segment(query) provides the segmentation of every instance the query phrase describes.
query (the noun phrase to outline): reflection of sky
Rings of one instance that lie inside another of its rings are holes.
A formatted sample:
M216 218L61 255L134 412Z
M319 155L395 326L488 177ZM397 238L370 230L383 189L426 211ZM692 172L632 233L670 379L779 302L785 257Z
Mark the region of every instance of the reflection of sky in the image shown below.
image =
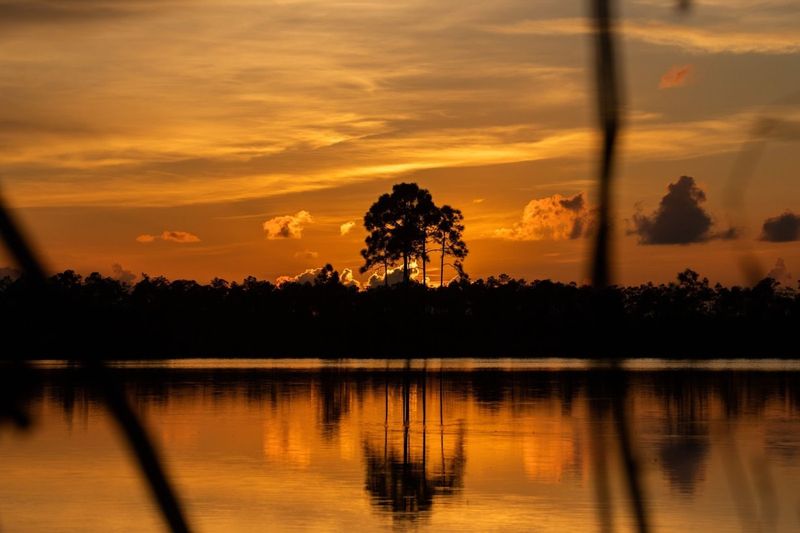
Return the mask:
M172 369L155 374L146 370L127 369L127 382L163 451L191 516L201 531L281 530L302 527L322 529L377 530L409 525L438 531L503 528L513 530L535 522L542 531L584 530L595 521L589 441L599 422L588 415L584 372L522 371L489 373L496 385L488 403L475 392L486 389L486 374L456 371L413 373L348 370L318 372L305 365L297 369ZM630 374L631 422L657 529L671 532L699 526L715 531L740 530L728 480L731 457L738 458L746 478L761 482L767 478L776 496L778 531L797 528L796 493L790 490L800 471L800 424L794 372L637 372ZM0 489L0 519L9 531L92 531L156 529L157 523L144 490L101 406L80 387L72 393L51 369L43 393L30 407L38 422L33 432L21 436L4 427L0 437L0 466L5 474ZM415 512L392 516L391 494L410 499L401 507ZM616 457L608 458L614 491L622 495ZM409 399L408 423L404 425L403 398ZM626 520L616 498L618 518Z
M272 279L329 261L340 269L357 267L363 238L360 227L341 237L341 224L359 220L372 200L395 180L415 180L430 188L436 200L464 210L472 254L466 266L479 277L505 270L515 276L581 280L584 241L507 242L496 233L521 221L524 207L532 200L591 191L596 146L588 26L581 2L504 0L488 3L455 0L386 2L210 0L31 2L0 1L0 158L6 194L46 245L56 268L109 271L115 262L132 271L185 277L241 279L250 274ZM794 2L699 1L687 16L677 16L673 3L640 0L624 3L622 28L630 129L625 134L618 203L625 280L668 279L689 263L712 279L736 280L719 243L647 251L622 233L638 202L652 211L670 183L682 175L693 175L707 193L709 211L723 224L722 193L737 150L760 109L800 87L798 12ZM772 143L748 200L747 239L755 237L764 219L798 207L793 144ZM263 222L303 211L314 216L300 239L264 240ZM790 271L800 270L798 247L756 243L768 265L783 256ZM165 231L190 232L200 243L135 242L138 235L160 235ZM768 112L788 120L798 120L796 105Z

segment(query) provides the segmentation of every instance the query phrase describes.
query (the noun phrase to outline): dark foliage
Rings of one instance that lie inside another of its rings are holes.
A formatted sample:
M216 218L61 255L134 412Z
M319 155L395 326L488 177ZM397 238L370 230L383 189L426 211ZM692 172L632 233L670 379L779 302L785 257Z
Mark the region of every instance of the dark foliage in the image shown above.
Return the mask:
M400 261L403 271L404 285L410 284L410 268L413 260L422 264L422 280L427 279L427 265L430 260L429 252L440 253L440 285L444 285L445 259L447 255L455 258L452 266L461 279L466 277L463 267L463 259L468 255L468 249L462 238L464 229L462 212L447 205L436 207L429 191L421 188L415 183L400 183L393 185L392 192L381 195L364 216L364 226L368 233L365 242L367 247L360 252L365 261L360 271L364 273L382 266L384 284L389 286L388 275L389 267L394 267ZM431 243L439 246L435 250L428 247Z
M0 280L0 306L8 357L79 358L96 355L106 358L285 356L354 357L467 356L557 356L606 357L797 356L796 333L800 320L800 295L768 278L751 288L712 286L689 269L678 276L678 283L599 289L543 280L530 283L503 275L472 283L465 281L434 290L415 284L362 291L340 284L338 273L329 267L311 284L290 283L279 286L250 277L238 284L217 279L208 284L146 276L133 286L94 274L84 278L70 271L52 276L44 288L29 284L25 278Z

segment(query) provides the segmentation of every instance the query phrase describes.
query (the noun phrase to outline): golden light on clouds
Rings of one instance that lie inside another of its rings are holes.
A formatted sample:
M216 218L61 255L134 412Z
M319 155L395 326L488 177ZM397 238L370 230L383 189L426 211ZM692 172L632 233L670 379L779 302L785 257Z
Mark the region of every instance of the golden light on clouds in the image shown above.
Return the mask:
M495 235L501 238L513 240L570 240L586 236L592 223L592 214L588 207L583 192L569 197L564 197L558 194L545 198L531 200L524 208L521 220L510 228L503 228L496 230Z
M311 215L308 211L302 210L293 215L278 216L264 222L263 227L267 239L300 239L305 225L313 223L313 219Z
M304 271L294 276L286 275L278 276L274 282L278 285L282 285L286 283L314 284L325 267L319 267L304 270ZM339 274L339 281L343 286L361 288L361 283L354 278L353 270L345 267Z
M196 3L120 0L116 2L33 2L28 10L13 2L0 2L0 162L5 196L19 209L52 257L53 268L104 269L117 262L135 271L199 277L259 275L272 278L308 268L312 249L318 262L359 270L358 217L396 181L419 181L439 201L464 210L472 276L496 274L498 249L521 275L541 266L545 252L532 257L522 243L567 241L569 220L537 224L519 214L526 202L583 192L590 202L598 147L588 49L591 27L571 3L498 0L490 4L413 0L398 3L301 0L282 2L204 0ZM720 187L764 105L796 90L800 68L799 12L780 0L764 4L710 0L681 20L652 3L637 3L621 24L629 114L622 137L618 209L627 214L638 201L656 201L665 184L679 175L691 175ZM753 225L788 208L797 213L800 201L790 184L797 173L791 150L776 145L764 170L765 186L754 199ZM692 69L706 73L702 86L668 95L657 89L690 84ZM180 228L188 234L140 233L144 228ZM141 246L148 243L199 243L195 246ZM780 251L790 265L796 258Z
M180 243L191 243L200 242L200 238L191 233L183 231L164 231L161 236L162 240Z

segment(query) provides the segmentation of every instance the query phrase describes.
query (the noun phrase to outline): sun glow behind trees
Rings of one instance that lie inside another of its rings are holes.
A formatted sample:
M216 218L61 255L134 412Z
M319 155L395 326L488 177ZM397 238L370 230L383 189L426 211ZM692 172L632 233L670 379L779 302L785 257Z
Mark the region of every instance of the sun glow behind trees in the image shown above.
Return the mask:
M369 234L365 241L367 247L360 252L365 261L361 269L362 274L378 267L383 269L384 284L388 286L390 268L401 262L403 271L403 283L408 284L410 280L410 270L414 260L422 264L422 283L428 285L427 268L430 252L440 252L440 286L444 285L445 257L449 255L454 258L453 267L461 278L467 277L463 270L462 261L468 255L468 250L462 238L463 226L463 216L460 211L448 205L437 207L434 203L430 192L414 183L400 183L393 186L392 192L381 195L364 216L364 225ZM439 248L430 249L428 243L438 244Z

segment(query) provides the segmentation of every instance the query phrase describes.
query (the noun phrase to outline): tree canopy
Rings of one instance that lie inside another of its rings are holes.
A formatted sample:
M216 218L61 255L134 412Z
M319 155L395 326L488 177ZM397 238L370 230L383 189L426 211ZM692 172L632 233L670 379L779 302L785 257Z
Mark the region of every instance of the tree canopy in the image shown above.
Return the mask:
M400 183L393 186L392 192L381 195L364 216L364 225L368 233L365 241L366 247L360 252L366 263L360 268L362 273L377 268L383 268L384 283L388 285L388 274L391 267L402 265L404 285L409 283L411 266L415 261L422 266L422 283L427 284L427 268L431 252L440 252L440 285L444 285L445 256L452 256L455 260L452 265L460 276L464 277L463 260L469 252L462 236L464 230L463 217L460 211L447 205L440 207L436 206L429 191L421 188L415 183ZM428 244L436 244L438 248L431 249Z

